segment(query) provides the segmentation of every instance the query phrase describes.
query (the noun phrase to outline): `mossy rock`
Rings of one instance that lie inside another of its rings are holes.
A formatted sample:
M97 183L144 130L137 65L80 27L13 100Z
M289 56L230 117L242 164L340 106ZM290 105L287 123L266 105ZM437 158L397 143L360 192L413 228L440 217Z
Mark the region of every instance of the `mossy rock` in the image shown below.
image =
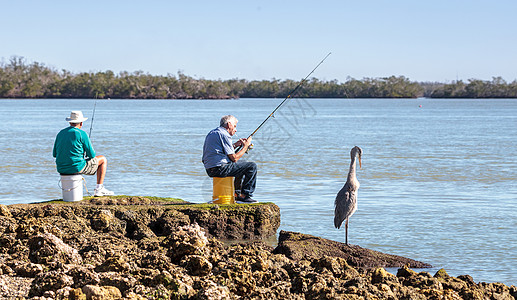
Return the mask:
M205 229L210 236L227 239L260 239L267 238L275 234L280 224L280 209L274 203L240 204L230 204L226 205L202 203L192 203L176 198L118 195L120 196L90 197L84 197L83 201L69 202L56 200L27 204L17 204L9 206L6 210L16 218L26 219L31 217L37 220L46 217L63 218L71 220L75 220L79 223L88 223L92 229L96 231L121 233L134 240L139 240L171 234L176 227L196 223Z

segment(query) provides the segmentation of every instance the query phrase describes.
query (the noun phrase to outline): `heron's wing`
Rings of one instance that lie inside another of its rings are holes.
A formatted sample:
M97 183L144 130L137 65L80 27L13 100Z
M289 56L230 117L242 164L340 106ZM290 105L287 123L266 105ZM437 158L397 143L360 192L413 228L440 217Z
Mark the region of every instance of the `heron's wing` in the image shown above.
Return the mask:
M335 227L339 229L345 219L351 216L355 211L357 207L356 205L357 195L355 190L351 189L351 187L347 182L344 186L338 193L335 200L335 212L334 223Z

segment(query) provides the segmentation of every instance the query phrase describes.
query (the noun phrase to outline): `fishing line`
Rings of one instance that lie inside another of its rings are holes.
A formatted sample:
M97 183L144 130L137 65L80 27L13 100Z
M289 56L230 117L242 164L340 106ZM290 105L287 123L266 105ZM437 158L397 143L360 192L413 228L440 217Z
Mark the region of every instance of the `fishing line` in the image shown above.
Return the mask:
M293 96L308 79L315 71L331 54L331 52L329 52L314 68L305 78L298 83L298 84L284 99L268 116L248 137L248 139L254 135L255 135L258 130L265 124L266 124L269 119L273 117L274 119L274 114L285 104L288 99L292 99ZM242 145L238 147L234 150L237 152L241 150L243 146ZM248 150L252 149L253 145L252 143L248 149Z
M330 56L331 52L329 52L316 66L305 78L301 81L273 111L271 113L257 128L253 133L248 136L248 138L252 137L271 117L274 117L275 112L281 108L285 103L288 99L292 99L292 97L307 80L312 73Z

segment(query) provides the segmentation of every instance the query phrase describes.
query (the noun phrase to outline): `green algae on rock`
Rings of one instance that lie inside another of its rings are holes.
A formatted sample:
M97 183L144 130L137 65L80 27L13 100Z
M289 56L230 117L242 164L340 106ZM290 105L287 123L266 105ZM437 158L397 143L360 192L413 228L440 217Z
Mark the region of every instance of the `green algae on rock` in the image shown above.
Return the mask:
M78 218L82 221L88 220L94 230L107 232L111 231L126 235L132 239L139 240L156 236L168 235L178 226L196 223L205 228L210 236L226 239L261 239L269 237L275 234L280 224L280 209L275 204L271 203L220 205L214 204L198 204L190 203L180 199L170 198L130 196L85 197L82 201L72 202L67 202L56 200L38 203L12 205L10 210L3 212L7 214L26 214L35 218L68 215L68 218Z

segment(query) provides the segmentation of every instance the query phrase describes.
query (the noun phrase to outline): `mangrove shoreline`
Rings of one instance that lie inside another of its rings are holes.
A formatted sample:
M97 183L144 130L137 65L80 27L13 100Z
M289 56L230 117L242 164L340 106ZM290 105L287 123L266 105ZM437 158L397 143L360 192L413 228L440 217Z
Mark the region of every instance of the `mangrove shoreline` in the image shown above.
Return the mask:
M393 76L378 78L348 79L342 83L336 80L324 81L312 78L307 81L292 95L293 90L302 81L289 79L253 80L238 79L220 80L197 79L179 72L175 75L159 76L137 71L131 73L125 71L115 75L113 71L72 73L65 70L60 71L37 62L29 63L22 57L14 56L7 62L0 62L0 98L21 99L109 99L225 99L248 98L283 98L287 96L305 98L417 98L421 97L434 98L517 98L517 80L508 83L500 77L494 77L490 80L470 79L466 82L458 80L449 83L431 82L414 82L403 76Z

